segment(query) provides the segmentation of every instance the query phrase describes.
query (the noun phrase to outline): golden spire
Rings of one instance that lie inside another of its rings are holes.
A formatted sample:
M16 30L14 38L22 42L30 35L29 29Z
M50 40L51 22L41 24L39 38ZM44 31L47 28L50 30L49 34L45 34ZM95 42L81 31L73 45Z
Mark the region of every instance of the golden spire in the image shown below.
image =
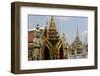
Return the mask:
M55 17L51 16L51 19L49 28L52 29L56 29L54 18Z

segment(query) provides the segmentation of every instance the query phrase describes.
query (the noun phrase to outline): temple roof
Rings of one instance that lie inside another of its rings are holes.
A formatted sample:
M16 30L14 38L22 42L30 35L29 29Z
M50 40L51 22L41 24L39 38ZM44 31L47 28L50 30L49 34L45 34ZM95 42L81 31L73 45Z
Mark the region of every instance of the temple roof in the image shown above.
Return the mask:
M82 44L82 43L79 37L79 33L78 26L77 27L76 39L75 40L72 44L76 45L79 44L77 45L81 44Z

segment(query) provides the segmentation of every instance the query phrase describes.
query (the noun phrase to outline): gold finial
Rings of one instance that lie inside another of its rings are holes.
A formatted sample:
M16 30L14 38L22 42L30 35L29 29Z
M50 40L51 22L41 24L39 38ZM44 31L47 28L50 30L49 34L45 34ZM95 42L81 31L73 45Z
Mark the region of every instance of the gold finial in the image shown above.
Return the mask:
M50 27L48 28L52 29L56 29L54 18L55 17L51 16Z

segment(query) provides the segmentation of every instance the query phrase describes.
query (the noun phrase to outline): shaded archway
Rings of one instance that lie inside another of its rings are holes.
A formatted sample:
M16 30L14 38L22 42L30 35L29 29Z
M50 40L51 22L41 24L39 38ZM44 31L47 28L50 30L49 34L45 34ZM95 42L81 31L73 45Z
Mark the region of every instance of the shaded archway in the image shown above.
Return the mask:
M49 60L50 58L50 53L48 47L46 45L44 52L44 60Z
M64 56L63 49L63 48L62 45L59 51L60 51L60 59L63 59L63 54Z

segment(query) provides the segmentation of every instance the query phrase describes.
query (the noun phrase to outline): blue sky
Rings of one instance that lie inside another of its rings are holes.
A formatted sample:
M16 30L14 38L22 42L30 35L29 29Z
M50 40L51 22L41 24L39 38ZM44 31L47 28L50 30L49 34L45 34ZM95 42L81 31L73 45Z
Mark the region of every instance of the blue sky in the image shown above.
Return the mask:
M64 32L66 34L66 38L69 43L71 44L75 39L77 30L77 26L78 26L79 32L79 36L81 41L84 42L86 41L86 38L88 34L88 17L84 17L72 16L54 16L54 18L57 30L58 30L59 27L60 36L61 34L61 37ZM45 26L48 21L48 25L49 25L51 17L52 16L48 16L36 15L29 15L28 18L28 22L29 20L28 25L28 29L31 30L29 29L34 29L35 28L38 23L40 27L41 27Z

